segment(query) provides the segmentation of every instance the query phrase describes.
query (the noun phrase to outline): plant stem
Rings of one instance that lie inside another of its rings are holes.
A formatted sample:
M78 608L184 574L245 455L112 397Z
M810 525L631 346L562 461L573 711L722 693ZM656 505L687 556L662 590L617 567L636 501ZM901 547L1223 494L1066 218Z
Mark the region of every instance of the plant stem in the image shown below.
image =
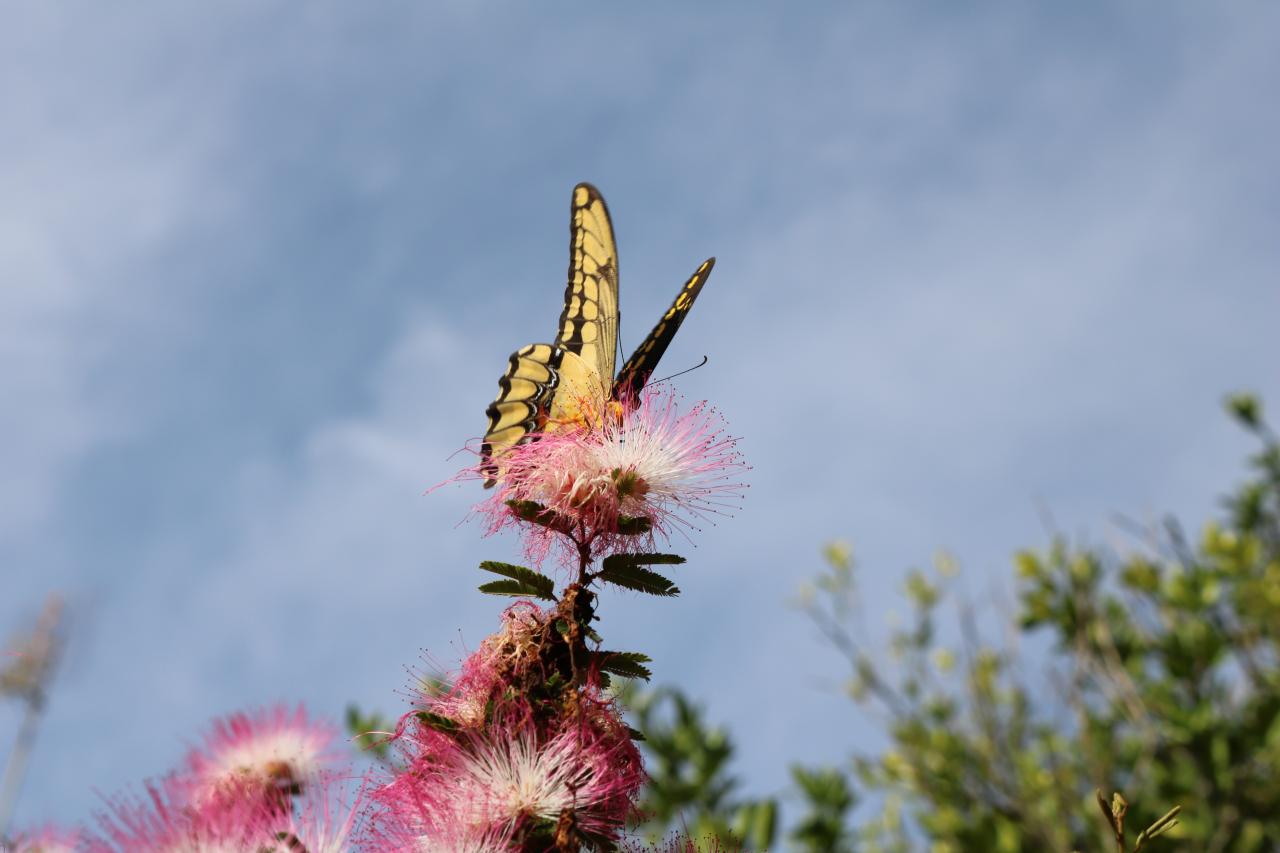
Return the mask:
M588 569L592 559L591 549L592 541L588 539L580 540L574 537L573 540L577 548L579 559L579 567L577 583L585 587L591 580Z
M17 735L13 749L6 764L3 784L0 788L0 840L8 840L9 822L13 815L29 755L35 740L38 724L44 709L43 695L38 691L29 696L25 714Z

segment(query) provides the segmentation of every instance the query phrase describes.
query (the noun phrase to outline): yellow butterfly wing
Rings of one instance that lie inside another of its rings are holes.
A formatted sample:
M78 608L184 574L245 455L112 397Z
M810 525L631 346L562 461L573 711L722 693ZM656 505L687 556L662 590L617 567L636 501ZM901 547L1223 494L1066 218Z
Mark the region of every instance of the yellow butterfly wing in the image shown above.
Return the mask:
M480 469L485 476L485 488L492 487L501 471L496 459L506 450L525 441L532 435L560 424L581 423L593 419L603 403L600 377L591 364L574 353L554 344L540 343L527 345L510 356L507 370L499 380L499 394L486 410L489 422L482 444Z
M564 305L555 343L529 344L510 356L507 370L499 380L499 394L486 411L489 421L481 449L481 470L486 476L486 487L491 486L500 469L493 458L554 422L580 422L608 398L616 360L618 313L618 269L616 245L608 209L599 191L587 182L574 187L570 221L570 259Z
M648 335L624 364L612 386L612 398L628 404L634 402L644 386L648 381L679 327L688 313L710 274L715 262L715 257L705 260L684 285L669 308Z
M592 422L611 399L631 403L643 388L706 281L716 260L707 259L683 286L672 305L614 378L619 316L617 251L609 211L599 191L588 182L576 185L571 203L570 260L564 305L555 342L527 345L510 356L507 370L499 380L499 394L486 410L489 421L481 450L485 487L492 486L501 470L497 460L504 451L529 439L533 434L562 424Z
M579 356L595 370L602 396L607 394L615 371L619 313L618 292L619 288L618 257L609 211L599 191L590 183L580 183L574 189L571 207L570 238L570 259L563 311L560 318L556 344Z
M499 381L499 394L486 410L489 421L481 449L482 464L481 469L486 475L486 487L492 485L498 467L492 463L493 457L521 441L530 433L541 428L552 395L559 382L558 372L565 351L551 344L541 343L525 346L510 356L507 369Z

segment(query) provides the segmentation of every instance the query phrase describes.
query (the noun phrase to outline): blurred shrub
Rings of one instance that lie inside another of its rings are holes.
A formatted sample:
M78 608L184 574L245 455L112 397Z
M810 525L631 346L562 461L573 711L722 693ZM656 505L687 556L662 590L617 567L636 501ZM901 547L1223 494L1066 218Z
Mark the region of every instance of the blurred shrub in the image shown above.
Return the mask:
M934 851L1115 850L1114 829L1098 816L1096 789L1126 792L1130 828L1149 827L1176 803L1184 808L1170 834L1191 849L1209 851L1280 850L1280 448L1255 397L1239 395L1228 399L1228 410L1260 440L1261 450L1250 461L1250 477L1228 499L1226 518L1208 523L1194 543L1173 520L1139 534L1130 553L1119 555L1058 540L1044 550L1020 552L1015 559L1020 605L1002 643L987 642L996 614L961 604L956 649L938 641L938 610L952 583L954 565L944 558L932 572L911 572L904 585L913 617L891 635L889 660L870 651L854 623L855 573L848 551L828 550L828 567L809 591L803 606L850 663L849 694L858 704L882 710L891 745L883 754L856 758L852 775L883 807L854 831L861 850L912 850L900 811ZM1020 635L1043 652L1020 660L1014 650Z
M954 561L943 555L929 571L909 571L903 588L912 616L883 643L869 643L858 608L855 564L849 547L838 542L825 548L826 568L802 593L801 605L848 662L847 693L883 725L890 745L880 754L857 756L841 768L793 768L793 781L803 809L787 838L790 847L808 851L1037 851L1175 849L1240 852L1280 850L1280 447L1255 397L1236 394L1227 401L1228 412L1260 441L1248 478L1226 501L1225 517L1207 524L1194 542L1170 519L1154 530L1134 528L1133 545L1123 555L1058 539L1044 549L1019 552L1014 559L1019 602L1011 615L957 601ZM735 801L727 768L734 748L726 732L703 723L700 710L678 692L668 690L632 699L653 779L645 798L650 838L672 828L730 849L763 849L776 843L777 804L773 800ZM1155 826L1168 835L1153 844L1138 829ZM1108 801L1098 790L1125 792ZM1177 822L1167 812L1180 804ZM1034 651L1019 657L1020 643Z

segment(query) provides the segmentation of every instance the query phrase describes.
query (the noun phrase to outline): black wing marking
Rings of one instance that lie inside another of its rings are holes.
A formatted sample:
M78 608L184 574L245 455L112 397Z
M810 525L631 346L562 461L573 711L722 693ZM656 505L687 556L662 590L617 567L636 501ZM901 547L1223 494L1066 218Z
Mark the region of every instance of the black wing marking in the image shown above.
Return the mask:
M715 262L715 258L708 258L685 284L666 313L622 367L613 385L612 394L613 399L625 402L634 401L651 376L658 362L689 311L710 274Z
M510 356L507 370L499 380L500 392L486 410L489 421L481 448L481 472L486 476L485 487L493 486L500 467L493 459L512 446L522 443L540 428L559 383L559 370L565 350L552 344L541 343L528 345Z
M571 205L570 238L570 260L564 302L555 344L581 357L598 372L601 393L607 392L616 367L617 331L619 314L618 299L619 284L617 250L610 216L602 195L592 184L580 183L574 189Z

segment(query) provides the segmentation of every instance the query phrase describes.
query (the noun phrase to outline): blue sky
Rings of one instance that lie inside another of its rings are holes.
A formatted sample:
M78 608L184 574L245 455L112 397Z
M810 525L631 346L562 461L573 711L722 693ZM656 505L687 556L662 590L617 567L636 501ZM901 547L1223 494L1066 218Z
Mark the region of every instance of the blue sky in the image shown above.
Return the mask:
M569 190L580 179L597 183L610 203L620 244L624 341L638 341L699 261L714 253L718 267L664 361L672 371L711 359L678 383L687 398L710 398L729 421L754 469L743 510L697 538L675 602L606 595L603 628L614 646L649 651L660 680L684 686L735 733L747 792L783 792L790 760L825 761L877 741L868 721L831 688L840 662L789 603L831 537L853 540L876 623L897 607L903 573L944 547L956 553L974 595L1009 600L1009 553L1047 540L1040 505L1071 535L1106 543L1111 514L1201 520L1235 479L1248 444L1219 412L1221 395L1246 386L1280 402L1280 287L1277 9L1265 4L977 4L961 15L948 3L675 6L647 11L545 4L233 3L200 6L140 2L121 6L30 4L6 10L0 30L0 546L0 628L19 625L52 589L71 596L79 618L18 813L23 823L79 820L107 793L166 769L211 716L286 699L335 716L350 701L392 712L422 651L447 664L494 629L501 602L476 594L479 559L513 559L517 545L461 522L479 487L423 491L454 473L513 348L553 336L563 287ZM17 708L3 707L0 731L11 731Z

